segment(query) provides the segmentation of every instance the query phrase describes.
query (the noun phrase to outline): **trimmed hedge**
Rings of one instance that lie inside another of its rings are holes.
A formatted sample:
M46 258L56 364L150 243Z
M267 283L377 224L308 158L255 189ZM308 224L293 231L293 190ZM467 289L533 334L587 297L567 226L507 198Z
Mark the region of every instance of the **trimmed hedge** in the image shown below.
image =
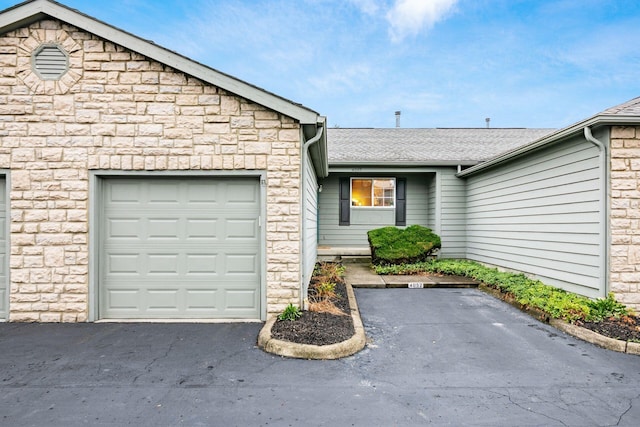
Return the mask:
M433 233L431 229L417 225L413 225L403 229L390 226L372 230L367 233L372 255L372 263L375 265L385 265L422 262L428 260L435 250L441 248L441 241L439 236Z

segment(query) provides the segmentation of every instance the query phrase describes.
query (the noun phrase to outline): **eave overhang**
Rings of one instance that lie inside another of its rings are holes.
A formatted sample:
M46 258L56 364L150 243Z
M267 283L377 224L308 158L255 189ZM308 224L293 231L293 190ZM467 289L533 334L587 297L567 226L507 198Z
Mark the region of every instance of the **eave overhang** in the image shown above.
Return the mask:
M497 166L501 164L522 156L546 146L554 144L578 134L582 134L585 127L597 128L603 126L619 126L640 125L640 116L610 115L596 115L568 127L561 129L546 136L523 146L500 155L494 158L478 164L456 174L457 178L464 178Z

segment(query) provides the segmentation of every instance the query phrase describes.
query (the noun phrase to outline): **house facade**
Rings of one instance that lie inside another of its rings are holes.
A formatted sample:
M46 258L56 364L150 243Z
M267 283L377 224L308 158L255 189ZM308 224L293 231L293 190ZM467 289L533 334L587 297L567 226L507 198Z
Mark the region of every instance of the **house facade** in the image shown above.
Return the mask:
M330 175L321 181L318 241L320 253L364 253L368 252L367 230L392 225L401 226L417 224L430 228L442 238L441 258L465 258L467 254L466 215L466 182L456 176L458 172L487 160L503 152L521 146L553 131L553 129L412 129L397 128L387 129L350 129L330 128L328 132ZM386 185L386 190L381 189L380 185Z
M368 253L367 230L384 226L425 225L442 237L440 257L469 259L525 274L590 297L603 297L612 290L622 302L640 309L640 99L635 99L563 129L327 129L325 118L312 110L196 62L52 1L32 0L0 13L0 321L78 322L105 320L264 320L282 311L288 304L303 305L318 253L355 254Z
M291 303L300 304L315 261L316 233L315 218L302 207L315 205L317 177L326 174L326 137L323 118L315 112L53 2L36 0L8 9L0 14L0 99L0 259L0 318L12 321L75 322L109 319L265 319Z
M321 181L319 232L319 253L361 253L367 246L366 231L383 226L419 224L433 229L443 239L440 257L469 259L503 269L521 272L555 286L593 298L602 298L612 291L618 300L632 307L640 308L640 256L638 233L640 210L639 156L640 152L640 97L560 130L542 129L329 129L329 176ZM398 188L394 207L384 206L384 189L372 190L363 208L360 203L362 182L374 189L377 180L393 180Z

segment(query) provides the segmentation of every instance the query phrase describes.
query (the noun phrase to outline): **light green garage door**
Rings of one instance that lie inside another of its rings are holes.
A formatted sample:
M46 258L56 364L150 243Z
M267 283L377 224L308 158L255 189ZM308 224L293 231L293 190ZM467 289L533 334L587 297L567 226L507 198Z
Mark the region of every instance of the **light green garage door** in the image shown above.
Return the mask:
M229 318L260 319L260 245L259 220L260 208L258 179L236 178L197 179L193 178L110 178L103 181L101 246L99 296L99 318L169 319L178 318Z
M0 177L0 319L6 319L8 310L7 273L6 269L7 265L6 258L7 255L6 250L7 243L6 228L6 185L6 181L4 177Z

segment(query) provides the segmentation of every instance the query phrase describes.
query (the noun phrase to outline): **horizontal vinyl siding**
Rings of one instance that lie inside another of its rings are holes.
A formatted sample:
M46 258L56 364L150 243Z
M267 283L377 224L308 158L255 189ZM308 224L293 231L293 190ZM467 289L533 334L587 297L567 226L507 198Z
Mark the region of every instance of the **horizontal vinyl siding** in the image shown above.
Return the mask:
M440 258L465 258L466 252L465 207L466 209L465 196L465 181L455 177L456 169L452 168L446 168L439 171L439 176L441 192L441 204L439 212L440 218L440 229L435 231L440 234L442 244L442 248L440 252Z
M318 244L324 246L346 247L355 246L368 246L367 232L372 229L395 224L393 220L391 223L348 225L350 226L338 226L339 204L339 178L346 176L353 177L358 175L342 174L332 174L322 182L323 189L319 197L319 235ZM367 173L361 176L372 177L380 177L391 176L407 178L407 225L428 225L429 203L429 175L421 174L392 175L386 174Z
M426 226L433 230L436 230L436 193L436 185L437 181L435 175L434 175L427 178L427 219Z
M304 200L303 204L304 214L304 230L303 228L304 244L303 252L304 260L304 284L305 290L308 285L313 272L317 256L317 234L318 226L317 222L318 212L318 203L317 180L314 172L314 168L310 160L309 156L307 156L304 181Z
M601 281L601 223L604 213L600 213L600 185L599 152L595 146L579 138L531 154L508 164L467 178L467 258L486 263L535 275L547 283L589 296L603 296L604 285Z

